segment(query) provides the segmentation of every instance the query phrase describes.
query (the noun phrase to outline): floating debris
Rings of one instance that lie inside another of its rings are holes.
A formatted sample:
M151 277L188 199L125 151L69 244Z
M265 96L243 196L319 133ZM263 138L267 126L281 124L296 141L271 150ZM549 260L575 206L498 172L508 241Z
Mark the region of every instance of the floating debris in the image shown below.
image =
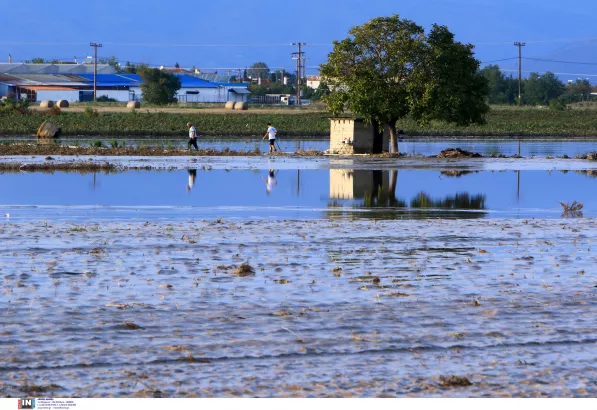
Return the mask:
M452 375L447 377L443 376L440 376L440 385L443 387L467 386L471 386L472 384L468 378L463 376L458 376Z

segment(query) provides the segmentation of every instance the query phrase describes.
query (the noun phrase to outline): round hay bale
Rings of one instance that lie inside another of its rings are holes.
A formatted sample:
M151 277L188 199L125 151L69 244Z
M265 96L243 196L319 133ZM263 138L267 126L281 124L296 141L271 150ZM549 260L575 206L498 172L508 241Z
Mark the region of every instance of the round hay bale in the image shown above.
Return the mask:
M69 102L66 100L59 100L56 104L57 107L62 108L68 108L69 106Z
M129 101L127 104L127 108L133 109L137 109L141 107L140 102L138 101Z
M235 102L234 105L234 110L247 110L248 108L248 103L246 102Z
M42 108L52 108L54 106L54 102L50 100L43 100L45 101L41 101L40 106Z
M227 101L225 105L225 109L229 109L230 110L234 109L235 103L234 101Z

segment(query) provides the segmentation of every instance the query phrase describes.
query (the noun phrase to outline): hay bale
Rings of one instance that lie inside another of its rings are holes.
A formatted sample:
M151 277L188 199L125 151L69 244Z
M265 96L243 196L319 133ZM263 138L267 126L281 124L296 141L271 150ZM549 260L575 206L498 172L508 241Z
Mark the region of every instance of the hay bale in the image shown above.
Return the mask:
M57 107L62 108L68 108L70 104L69 103L67 100L59 100L56 104Z
M225 105L225 109L229 109L230 110L234 109L235 103L234 101L227 101Z
M129 101L127 104L127 108L133 109L137 109L141 107L140 102L138 101Z
M246 102L235 102L234 105L234 110L247 110L248 108L248 103Z
M57 127L53 124L47 120L42 123L38 129L36 134L38 138L54 138L58 137L61 132L61 129Z
M43 100L45 101L41 101L40 106L42 108L52 108L54 106L54 102L50 100Z

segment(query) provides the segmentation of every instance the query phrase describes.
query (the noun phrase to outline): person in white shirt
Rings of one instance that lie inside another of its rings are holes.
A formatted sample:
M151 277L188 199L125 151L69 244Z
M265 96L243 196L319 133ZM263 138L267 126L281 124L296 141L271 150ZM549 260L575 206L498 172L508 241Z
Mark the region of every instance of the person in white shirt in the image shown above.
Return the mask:
M192 147L193 145L198 152L197 137L197 132L195 127L192 123L188 122L187 125L188 130L189 128L189 133L188 150L191 150L191 145Z
M270 169L268 174L268 178L266 179L262 177L262 178L266 185L266 193L269 195L274 187L275 186L277 186L277 182L275 177L275 173L274 169Z
M191 190L193 187L195 183L197 172L197 170L195 169L188 169L188 182L187 189L186 187L187 192Z
M265 134L262 139L263 140L267 137L269 137L269 143L270 153L273 152L277 151L275 147L275 143L277 134L277 132L276 128L271 125L271 123L267 123L268 129L267 127L267 131Z

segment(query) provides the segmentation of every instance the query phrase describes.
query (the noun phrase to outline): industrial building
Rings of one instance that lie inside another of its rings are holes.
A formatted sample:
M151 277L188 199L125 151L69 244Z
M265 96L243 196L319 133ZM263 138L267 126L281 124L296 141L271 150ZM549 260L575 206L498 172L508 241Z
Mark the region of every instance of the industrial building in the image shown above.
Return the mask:
M97 76L94 75L94 66L90 64L0 64L0 97L10 94L14 94L19 98L26 98L32 101L39 102L45 100L66 100L70 102L93 101L94 76L96 80L97 98L103 96L114 99L120 102L137 101L142 101L142 94L141 90L142 78L136 74L117 74L112 66L106 65L97 65ZM176 96L179 102L188 103L224 103L228 101L248 102L248 84L238 83L218 83L205 80L193 75L181 73L173 73L180 79L181 87Z

